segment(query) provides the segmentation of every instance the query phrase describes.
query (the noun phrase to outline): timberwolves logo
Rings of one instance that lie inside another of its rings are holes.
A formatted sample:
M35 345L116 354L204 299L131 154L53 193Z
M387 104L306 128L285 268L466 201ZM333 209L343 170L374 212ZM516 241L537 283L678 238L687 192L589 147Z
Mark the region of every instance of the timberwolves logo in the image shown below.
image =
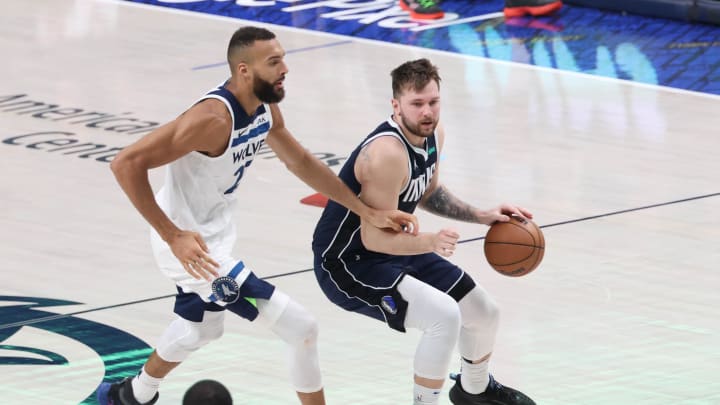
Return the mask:
M68 315L64 315L42 310L39 308L76 305L81 303L71 301L32 297L12 296L0 296L0 371L5 366L50 367L70 366L70 361L62 352L63 347L30 347L26 345L1 344L17 333L21 332L13 340L20 341L23 327L39 329L72 339L88 347L98 355L104 366L103 381L112 382L136 374L142 364L152 351L146 343L131 334L104 324ZM96 404L94 392L87 392L88 396L80 404ZM39 376L44 372L39 370ZM5 354L12 353L11 357Z
M210 300L214 301L219 300L229 304L236 302L240 296L240 287L234 278L225 276L226 277L219 277L213 281L212 286L213 295Z
M395 302L391 296L383 296L381 300L381 305L384 310L389 313L393 315L397 313L397 306Z

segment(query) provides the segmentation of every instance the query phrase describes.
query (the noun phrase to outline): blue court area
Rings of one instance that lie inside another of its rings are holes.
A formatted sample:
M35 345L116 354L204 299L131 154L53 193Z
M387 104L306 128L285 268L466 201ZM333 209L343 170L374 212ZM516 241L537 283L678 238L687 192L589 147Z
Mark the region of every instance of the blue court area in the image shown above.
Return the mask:
M343 35L348 37L382 41L540 66L720 95L720 26L641 16L565 4L555 15L538 18L520 18L506 19L502 14L503 2L498 0L469 1L447 0L442 3L446 16L441 20L430 22L414 21L397 6L397 0L354 1L344 0L309 1L301 0L269 1L247 1L127 0L137 3L142 3Z

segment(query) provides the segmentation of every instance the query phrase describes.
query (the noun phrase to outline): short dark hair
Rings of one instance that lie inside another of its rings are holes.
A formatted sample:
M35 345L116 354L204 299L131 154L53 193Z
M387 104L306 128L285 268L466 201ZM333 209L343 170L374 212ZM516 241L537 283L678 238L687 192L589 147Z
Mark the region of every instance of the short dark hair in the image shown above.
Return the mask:
M251 26L245 26L236 30L232 36L229 43L227 53L227 59L230 64L231 53L232 54L234 50L244 48L252 45L255 41L262 40L271 40L277 37L273 32L261 27Z
M411 88L417 91L422 90L432 79L439 85L441 80L436 66L432 64L429 60L425 58L415 60L406 62L397 67L391 72L392 82L393 97L397 98L407 86L412 86Z
M232 405L233 401L230 393L224 385L217 381L207 379L209 380L201 380L192 385L185 393L182 401L182 405Z

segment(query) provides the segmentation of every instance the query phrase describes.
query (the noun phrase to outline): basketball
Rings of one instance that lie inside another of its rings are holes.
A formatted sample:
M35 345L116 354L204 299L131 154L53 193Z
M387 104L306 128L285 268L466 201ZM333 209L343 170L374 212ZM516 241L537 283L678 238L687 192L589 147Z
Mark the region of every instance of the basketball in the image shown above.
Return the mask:
M510 222L496 222L491 226L486 235L484 245L484 252L487 260L493 269L506 276L515 277L523 276L535 270L542 260L544 255L545 241L541 229L531 220L517 216L511 216Z

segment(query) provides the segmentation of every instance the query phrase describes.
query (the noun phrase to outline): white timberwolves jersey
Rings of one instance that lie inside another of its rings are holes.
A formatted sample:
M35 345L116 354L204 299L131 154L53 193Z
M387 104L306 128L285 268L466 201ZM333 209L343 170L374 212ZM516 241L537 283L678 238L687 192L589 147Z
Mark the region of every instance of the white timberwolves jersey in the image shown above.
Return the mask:
M232 218L236 200L235 192L240 181L266 139L272 124L271 112L267 104L261 105L252 115L248 116L230 91L221 85L201 98L198 102L211 98L222 101L228 109L232 118L232 129L228 136L228 144L224 153L216 157L210 157L198 152L193 152L171 163L167 167L165 183L156 197L161 208L180 229L199 232L209 244L216 244L221 237L223 248L232 249L235 237L235 229Z

